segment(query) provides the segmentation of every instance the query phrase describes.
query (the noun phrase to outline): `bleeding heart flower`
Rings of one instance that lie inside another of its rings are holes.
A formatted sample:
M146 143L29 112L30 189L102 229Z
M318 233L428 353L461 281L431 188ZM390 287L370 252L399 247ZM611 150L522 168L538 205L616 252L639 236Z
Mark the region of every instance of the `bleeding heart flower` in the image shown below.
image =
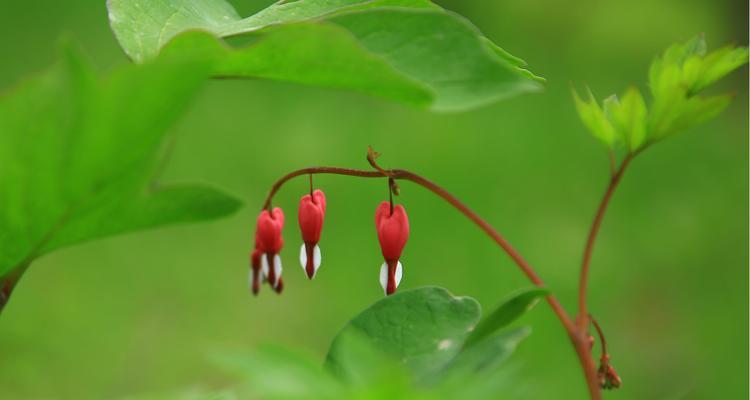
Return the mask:
M376 228L383 256L385 261L381 267L380 274L380 282L386 294L390 295L394 293L400 282L403 274L402 265L399 260L403 249L408 239L409 233L409 224L407 215L405 210L402 205L397 205L391 210L391 204L385 201L380 204L376 210L375 219Z
M309 194L304 196L300 199L298 218L303 240L303 244L300 251L300 262L309 279L313 279L321 263L321 253L318 244L320 237L326 209L326 201L324 193L320 190L315 190L312 195Z
M270 212L267 210L263 210L258 217L256 231L256 249L261 252L260 259L261 271L268 280L273 288L278 290L279 282L281 277L282 269L281 259L279 255L284 243L281 233L284 225L284 216L283 211L279 208L275 208Z

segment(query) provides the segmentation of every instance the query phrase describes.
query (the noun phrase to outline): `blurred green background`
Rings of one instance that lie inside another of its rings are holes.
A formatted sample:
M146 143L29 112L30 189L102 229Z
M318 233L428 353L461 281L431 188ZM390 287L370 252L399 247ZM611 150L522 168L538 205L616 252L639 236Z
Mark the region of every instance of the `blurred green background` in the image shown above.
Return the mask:
M317 164L364 167L367 144L384 153L383 165L416 170L449 189L499 228L529 260L569 309L574 306L578 269L585 235L607 179L607 159L603 148L583 130L572 104L569 83L588 84L599 97L624 90L631 83L645 89L647 67L653 56L670 44L704 31L711 49L732 41L747 45L747 1L647 0L580 1L520 0L489 2L437 1L470 19L493 41L528 62L531 70L548 79L547 90L460 114L433 114L354 94L264 81L211 81L173 131L180 137L164 180L212 182L246 199L245 209L229 219L120 236L69 248L38 260L24 277L0 320L0 399L101 399L203 386L220 387L231 381L207 360L214 349L248 348L267 341L304 349L322 360L332 337L349 318L383 295L376 278L381 261L372 220L375 206L386 197L385 183L334 176L316 177L316 185L326 190L329 206L322 242L324 262L316 281L309 282L296 264L300 240L293 222L286 227L285 293L279 297L267 290L254 299L247 288L247 264L256 213L271 182L291 169ZM626 176L605 221L592 263L590 307L607 332L614 364L624 381L622 390L606 394L608 399L743 399L748 397L748 74L747 65L718 86L736 93L736 100L720 118L644 152ZM403 183L401 201L409 212L413 232L404 255L404 289L432 283L475 298L490 308L510 291L529 284L511 261L482 233L445 204L414 185ZM0 6L0 87L7 87L53 62L59 35L70 32L103 71L128 62L109 31L104 0L57 1L3 2ZM512 358L518 381L528 399L584 399L586 391L573 349L550 309L544 304L522 319L535 330ZM294 222L297 201L307 188L304 178L288 184L276 199ZM243 16L262 8L271 1L232 1Z

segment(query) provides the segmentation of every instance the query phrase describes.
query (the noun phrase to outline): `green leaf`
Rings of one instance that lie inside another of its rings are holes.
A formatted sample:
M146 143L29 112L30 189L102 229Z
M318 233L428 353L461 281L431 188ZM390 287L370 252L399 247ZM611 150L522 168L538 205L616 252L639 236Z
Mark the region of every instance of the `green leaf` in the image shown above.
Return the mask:
M360 335L366 337L375 349L391 356L400 361L418 378L440 369L452 360L460 350L465 339L480 317L480 306L475 300L465 297L455 297L446 290L438 287L427 287L402 291L379 301L351 320L334 340L328 353L326 364L333 370L340 370L342 364L340 360L346 357L347 349L342 339L348 335Z
M692 38L685 43L675 44L669 47L663 54L663 59L668 63L682 64L689 58L694 56L703 57L706 53L707 47L704 35L700 34Z
M483 340L507 326L533 307L541 298L550 292L546 289L534 287L520 291L501 303L492 313L482 319L471 332L464 343L464 348L469 348L483 341Z
M251 47L236 50L232 50L205 32L188 32L181 35L168 44L164 51L174 55L203 53L207 57L214 57L214 75L226 77L253 77L340 89L347 89L398 101L423 108L432 102L432 95L420 84L398 73L387 63L367 52L347 33L340 28L329 24L311 24L302 23L282 28L270 27L263 39ZM325 59L318 56L322 52L326 53Z
M732 46L726 46L709 54L704 58L691 60L684 66L685 74L694 75L693 84L690 89L690 93L698 93L710 85L724 77L736 69L748 62L748 48L735 48Z
M475 342L472 344L467 344L463 351L458 354L445 368L441 375L446 379L464 381L478 374L492 372L514 352L519 343L531 333L531 329L523 327L507 331L493 337L485 338L479 342Z
M276 3L254 15L242 19L225 0L110 0L108 4L110 24L125 52L138 63L154 58L167 43L191 30L203 30L218 38L241 36L251 39L249 45L232 49L217 43L221 51L214 52L214 75L247 78L267 78L320 86L353 90L435 110L459 110L474 107L521 93L540 90L540 79L521 67L525 64L488 40L468 21L425 0L302 0ZM204 40L185 39L180 51L187 54L196 51L190 40Z
M211 64L197 60L177 60L164 57L140 66L128 66L101 78L78 52L68 47L61 61L44 73L23 83L0 97L0 157L3 161L0 179L0 278L23 269L36 258L61 247L108 235L171 224L212 219L230 214L240 206L238 200L205 185L161 184L158 180L158 173L163 163L165 134L182 112L211 71Z
M639 90L631 86L619 100L615 95L614 100L609 103L605 102L605 112L609 117L618 133L618 136L624 138L631 152L639 149L645 141L647 126L647 108L644 100Z
M654 98L652 109L649 113L647 132L647 141L654 142L679 133L716 116L729 104L731 96L723 95L706 98L699 96L700 92L748 61L748 48L736 48L732 46L727 46L706 54L704 37L700 36L684 44L673 46L653 62L650 71L650 82Z
M624 140L630 153L634 154L651 144L670 136L678 134L694 126L717 116L731 102L731 96L725 95L703 97L699 94L710 85L746 63L748 59L748 48L726 46L708 54L704 37L700 35L684 43L673 45L651 63L649 70L649 84L653 100L648 108L640 92L631 86L620 99L613 95L604 100L604 113L590 94L589 101L583 101L574 92L574 97L577 108L584 125L612 148L612 143L619 139Z
M574 89L573 94L577 111L580 119L589 131L592 134L610 148L614 148L618 138L614 128L602 109L597 102L592 92L587 87L588 100L582 100Z
M649 73L650 86L655 97L667 96L672 91L686 89L685 95L689 97L700 92L713 83L722 78L748 61L748 49L743 47L725 46L706 55L707 49L704 37L700 35L685 43L674 45L667 49L663 54L652 63Z
M654 96L658 96L682 80L682 66L690 59L699 59L704 56L707 50L705 39L703 35L699 35L686 42L672 45L663 53L661 57L656 58L652 63L649 70L649 83Z
M333 342L325 366L350 387L361 393L378 393L373 398L395 398L414 399L417 393L431 393L442 399L495 398L498 393L494 391L508 382L504 379L496 379L502 371L498 368L510 355L516 347L531 331L526 327L491 335L467 347L466 339L479 318L479 305L472 299L454 297L443 288L427 287L401 292L379 301L349 322ZM539 288L524 291L513 297L487 319L485 332L488 336L507 324L525 311L533 301L547 292Z
M667 136L673 133L686 130L711 119L718 115L730 104L733 97L732 95L717 95L719 96L703 97L698 96L692 97L681 103L676 118L670 123L670 130L662 132L661 135Z

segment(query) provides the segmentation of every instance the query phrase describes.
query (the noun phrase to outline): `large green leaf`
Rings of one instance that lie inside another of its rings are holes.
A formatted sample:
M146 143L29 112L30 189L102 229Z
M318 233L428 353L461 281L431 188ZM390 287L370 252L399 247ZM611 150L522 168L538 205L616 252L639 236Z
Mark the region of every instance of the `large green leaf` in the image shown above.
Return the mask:
M481 313L479 304L473 298L452 296L446 289L435 287L427 287L402 291L377 302L350 321L333 342L329 351L326 362L333 369L339 369L340 359L345 356L347 349L342 343L342 337L349 335L360 335L368 338L374 348L401 361L418 377L440 369L456 356L469 332L479 320Z
M243 19L225 0L109 0L108 5L111 26L125 52L137 63L152 59L173 39L191 30L203 30L218 38L243 35L252 39L249 45L231 49L218 42L214 46L224 51L212 51L215 76L277 79L318 86L348 89L437 110L459 110L480 105L519 93L538 90L542 80L523 68L524 62L506 52L483 36L470 22L425 0L304 0L278 2L256 14ZM181 53L188 54L205 49L206 39L189 34L191 38L182 38Z
M227 215L239 207L237 200L207 186L180 184L161 185L157 180L162 158L165 134L212 70L210 63L198 60L160 58L141 66L128 66L103 77L99 76L77 51L67 48L61 61L44 73L5 93L0 99L0 264L0 283L20 273L36 258L63 246L108 235L174 223L204 220Z
M486 318L478 327L480 308L476 301L467 297L455 297L443 288L426 287L400 292L379 301L351 320L333 341L326 360L326 367L342 381L354 387L380 387L386 380L392 387L421 389L440 394L440 398L450 399L477 398L495 398L497 388L507 383L507 379L498 378L502 371L499 367L531 331L527 328L499 331L527 311L537 299L547 293L544 289L534 288L517 293ZM471 342L466 341L479 326L484 326ZM408 379L404 381L404 370L408 372ZM487 385L488 379L494 383Z

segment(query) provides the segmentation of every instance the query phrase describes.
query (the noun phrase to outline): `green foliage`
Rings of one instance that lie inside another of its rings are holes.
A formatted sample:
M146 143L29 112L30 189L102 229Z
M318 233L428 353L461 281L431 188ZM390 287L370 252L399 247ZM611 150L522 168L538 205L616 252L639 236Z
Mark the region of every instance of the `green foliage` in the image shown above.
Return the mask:
M478 323L481 313L480 305L473 299L466 297L454 297L444 289L435 287L428 287L419 289L402 291L377 302L350 321L331 345L326 362L334 370L341 369L340 354L348 351L340 342L342 336L352 332L369 338L375 348L400 360L417 376L428 374L443 367L457 355L469 332Z
M529 332L527 328L509 330L495 336L479 340L470 349L463 345L468 334L480 318L480 305L471 298L454 296L444 289L435 287L425 287L401 292L377 302L350 321L334 340L329 351L324 368L308 357L274 346L264 346L250 354L239 352L226 352L216 358L222 366L241 376L242 384L234 390L238 398L287 399L465 399L495 399L498 389L509 382L498 374L500 366ZM530 289L514 297L492 314L491 319L505 321L505 325L527 311L529 302L547 292Z
M573 92L577 110L581 119L584 124L590 131L593 135L610 147L615 146L616 134L614 128L602 109L596 101L592 92L587 88L588 96L586 100L581 99L575 91Z
M466 386L478 388L488 373L495 373L499 365L510 355L517 345L530 331L526 328L507 331L493 337L486 335L474 341L475 346L466 346L467 339L479 321L481 312L478 302L468 297L455 297L446 290L438 287L426 287L400 292L379 301L351 320L333 341L326 360L326 367L346 382L368 382L357 377L374 375L371 371L362 371L362 363L370 370L375 365L383 365L378 368L379 374L387 376L394 371L406 371L418 387L431 388L444 394L453 393L460 398L466 394ZM489 319L496 320L504 319L507 325L526 311L527 307L506 306L498 309ZM524 300L511 300L516 303Z
M649 70L649 84L653 100L648 108L639 90L634 87L628 88L621 98L613 95L605 99L601 108L589 90L587 99L581 99L574 90L574 97L579 116L589 131L611 149L615 150L622 144L628 153L636 153L653 143L679 133L716 116L730 103L732 96L728 94L705 96L699 95L702 91L748 61L748 49L743 47L726 46L707 54L705 38L700 35L683 44L673 45L653 61Z
M535 287L520 291L501 303L493 312L481 320L471 332L469 336L465 341L464 346L466 348L476 344L501 329L505 327L536 305L539 299L550 292L545 289Z
M0 205L0 278L24 270L35 258L61 247L104 236L175 223L214 219L231 213L241 205L237 200L207 186L182 184L160 185L157 179L163 158L164 135L187 105L210 71L210 65L192 60L159 59L142 66L128 66L101 78L72 46L66 46L62 59L48 71L27 81L0 97Z
M179 40L179 54L201 54L212 59L214 76L275 79L311 85L352 90L435 110L459 110L477 106L520 93L539 90L542 80L523 68L525 64L487 39L470 22L425 0L304 0L278 2L250 17L242 18L225 0L110 0L108 4L110 24L125 52L138 63L154 58L172 39ZM241 36L251 44L234 48L227 46L218 39ZM202 35L192 31L196 30L210 33Z

